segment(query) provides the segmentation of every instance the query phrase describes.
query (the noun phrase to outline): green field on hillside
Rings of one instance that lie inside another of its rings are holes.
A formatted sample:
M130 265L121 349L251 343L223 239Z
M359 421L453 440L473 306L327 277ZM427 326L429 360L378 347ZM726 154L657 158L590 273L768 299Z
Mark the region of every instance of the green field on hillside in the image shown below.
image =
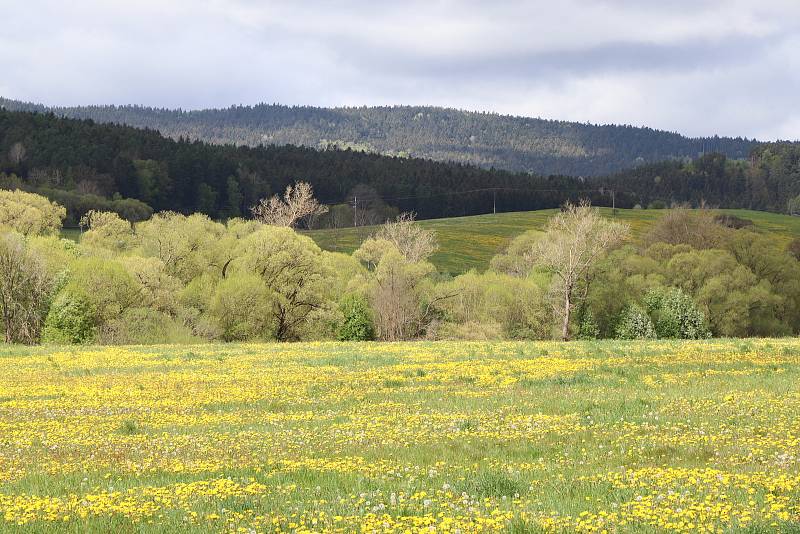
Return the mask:
M543 229L547 220L558 210L543 210L539 211L506 213L420 221L419 225L436 231L441 248L432 258L432 262L442 271L458 274L471 269L485 270L493 256L502 250L512 238L530 229ZM753 221L757 231L770 233L787 242L796 237L800 237L800 217L758 211L725 209L719 211ZM366 237L376 231L375 227L316 230L307 232L323 249L349 253L355 250ZM633 240L646 233L655 220L665 213L661 210L646 210L618 209L615 218L631 225ZM610 208L599 208L604 215L613 216Z
M462 532L796 532L800 521L800 340L784 339L624 342L490 342L225 344L113 347L3 347L0 351L0 531L92 533L248 532Z

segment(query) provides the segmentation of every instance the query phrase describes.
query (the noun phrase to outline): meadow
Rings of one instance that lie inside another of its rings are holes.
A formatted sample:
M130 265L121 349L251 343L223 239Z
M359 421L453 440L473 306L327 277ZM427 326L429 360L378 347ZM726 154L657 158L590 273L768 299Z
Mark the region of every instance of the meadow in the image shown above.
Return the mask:
M109 347L3 347L0 351L0 531L73 532L356 532L525 532L798 531L800 519L800 339L718 341L425 343L338 343Z
M441 248L431 257L431 261L440 271L460 274L471 269L482 271L488 267L491 259L497 254L515 237L529 230L542 230L548 221L558 210L550 210L492 214L418 221L421 227L435 231ZM720 209L720 213L732 215L752 221L756 231L769 234L786 243L800 236L800 217L758 211L734 209ZM376 231L376 227L348 228L306 231L322 249L339 252L352 253L370 235ZM614 218L631 226L631 238L635 240L645 234L665 212L664 210L617 209ZM608 217L612 216L611 208L599 208L601 213Z

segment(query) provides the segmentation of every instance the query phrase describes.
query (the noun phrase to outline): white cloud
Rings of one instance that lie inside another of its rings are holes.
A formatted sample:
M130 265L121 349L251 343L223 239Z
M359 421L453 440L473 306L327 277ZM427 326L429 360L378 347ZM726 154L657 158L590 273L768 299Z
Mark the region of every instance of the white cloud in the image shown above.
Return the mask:
M410 0L405 2L354 0L269 1L253 0L78 0L69 3L54 0L0 1L5 30L0 36L0 62L4 67L2 96L52 104L134 103L183 108L216 107L259 101L317 105L430 104L581 121L646 125L697 135L712 134L796 138L800 115L794 96L800 91L798 48L800 36L800 3L793 0L664 0L658 3L635 0L494 1Z

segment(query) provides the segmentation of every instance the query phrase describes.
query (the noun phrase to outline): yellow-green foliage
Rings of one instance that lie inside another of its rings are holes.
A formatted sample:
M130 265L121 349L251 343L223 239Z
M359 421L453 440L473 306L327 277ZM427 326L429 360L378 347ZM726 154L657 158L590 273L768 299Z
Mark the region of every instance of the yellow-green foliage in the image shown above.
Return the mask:
M412 223L406 219L389 231L367 239L354 254L324 251L309 237L292 230L234 218L223 224L198 214L161 213L133 227L113 213L90 212L85 219L87 230L81 243L40 235L18 236L16 250L35 256L42 288L35 304L19 295L0 302L26 320L9 339L36 342L52 302L58 304L46 330L48 341L124 340L165 341L172 339L281 340L336 339L344 319L341 298L358 294L368 301L377 337L384 340L431 339L549 339L559 318L554 306L566 311L557 278L535 266L533 250L543 234L538 229L554 211L539 212ZM716 336L778 336L800 332L800 263L785 250L784 238L798 227L787 218L753 212L727 211L739 217L754 219L756 231L714 227L715 240L696 242L700 250L682 242L681 232L669 234L676 244L656 243L646 249L638 239L664 210L619 211L616 217L632 224L634 237L574 281L570 312L575 314L565 327L570 335L613 337L629 305L644 306L647 293L679 287L689 296ZM473 254L471 262L490 249L476 249L487 236L507 238L521 228L502 221L533 225L505 245L485 272L477 269L454 278L425 259L435 241L464 248L458 254ZM170 328L124 329L133 316L152 326L162 322ZM0 267L13 283L18 261ZM438 238L412 228L416 223L438 233ZM90 317L70 322L69 309ZM761 231L762 225L784 223L784 227Z
M506 338L543 339L551 337L552 309L547 298L546 282L532 277L521 278L490 271L482 274L472 271L436 287L435 294L442 299L436 303L443 316L443 322L436 335L444 339L497 339Z
M13 230L27 236L40 235L54 235L61 229L62 222L66 215L66 209L42 196L18 190L11 191L7 190L0 190L0 228Z
M800 463L797 458L800 411L800 341L786 339L741 341L542 343L487 342L370 344L334 343L167 346L116 348L4 348L0 354L0 530L14 532L547 532L794 532L800 515Z
M158 258L164 263L167 273L186 283L212 268L220 272L227 258L226 254L231 243L226 239L226 229L224 225L210 220L207 215L197 214L186 216L170 212L163 212L155 215L147 221L137 224L135 228L142 254Z
M274 338L274 325L273 310L275 295L263 282L258 275L246 273L236 273L223 280L217 285L210 303L209 313L221 330L221 338L226 341L269 339Z
M130 222L121 218L118 214L111 212L102 212L91 210L81 220L81 224L88 229L81 236L81 244L89 246L105 248L119 252L127 251L135 245L136 241L132 226Z

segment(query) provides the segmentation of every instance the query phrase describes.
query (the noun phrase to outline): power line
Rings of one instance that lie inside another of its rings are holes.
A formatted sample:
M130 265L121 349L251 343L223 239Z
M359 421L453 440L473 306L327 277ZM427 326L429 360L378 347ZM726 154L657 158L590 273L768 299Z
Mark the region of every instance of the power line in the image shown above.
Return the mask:
M506 187L496 187L492 188L484 188L468 190L443 192L424 195L413 195L390 197L372 196L374 197L361 197L357 199L358 202L381 201L413 200L472 194L486 192L494 192L496 201L496 192L554 193L596 193L604 196L607 192L612 195L612 203L615 199L615 193L621 193L637 195L638 193L634 191L628 191L622 190L597 188L589 189L565 189L561 188L539 189L516 188ZM349 199L335 201L326 201L322 203L332 205L350 203ZM356 196L353 200L355 207Z

